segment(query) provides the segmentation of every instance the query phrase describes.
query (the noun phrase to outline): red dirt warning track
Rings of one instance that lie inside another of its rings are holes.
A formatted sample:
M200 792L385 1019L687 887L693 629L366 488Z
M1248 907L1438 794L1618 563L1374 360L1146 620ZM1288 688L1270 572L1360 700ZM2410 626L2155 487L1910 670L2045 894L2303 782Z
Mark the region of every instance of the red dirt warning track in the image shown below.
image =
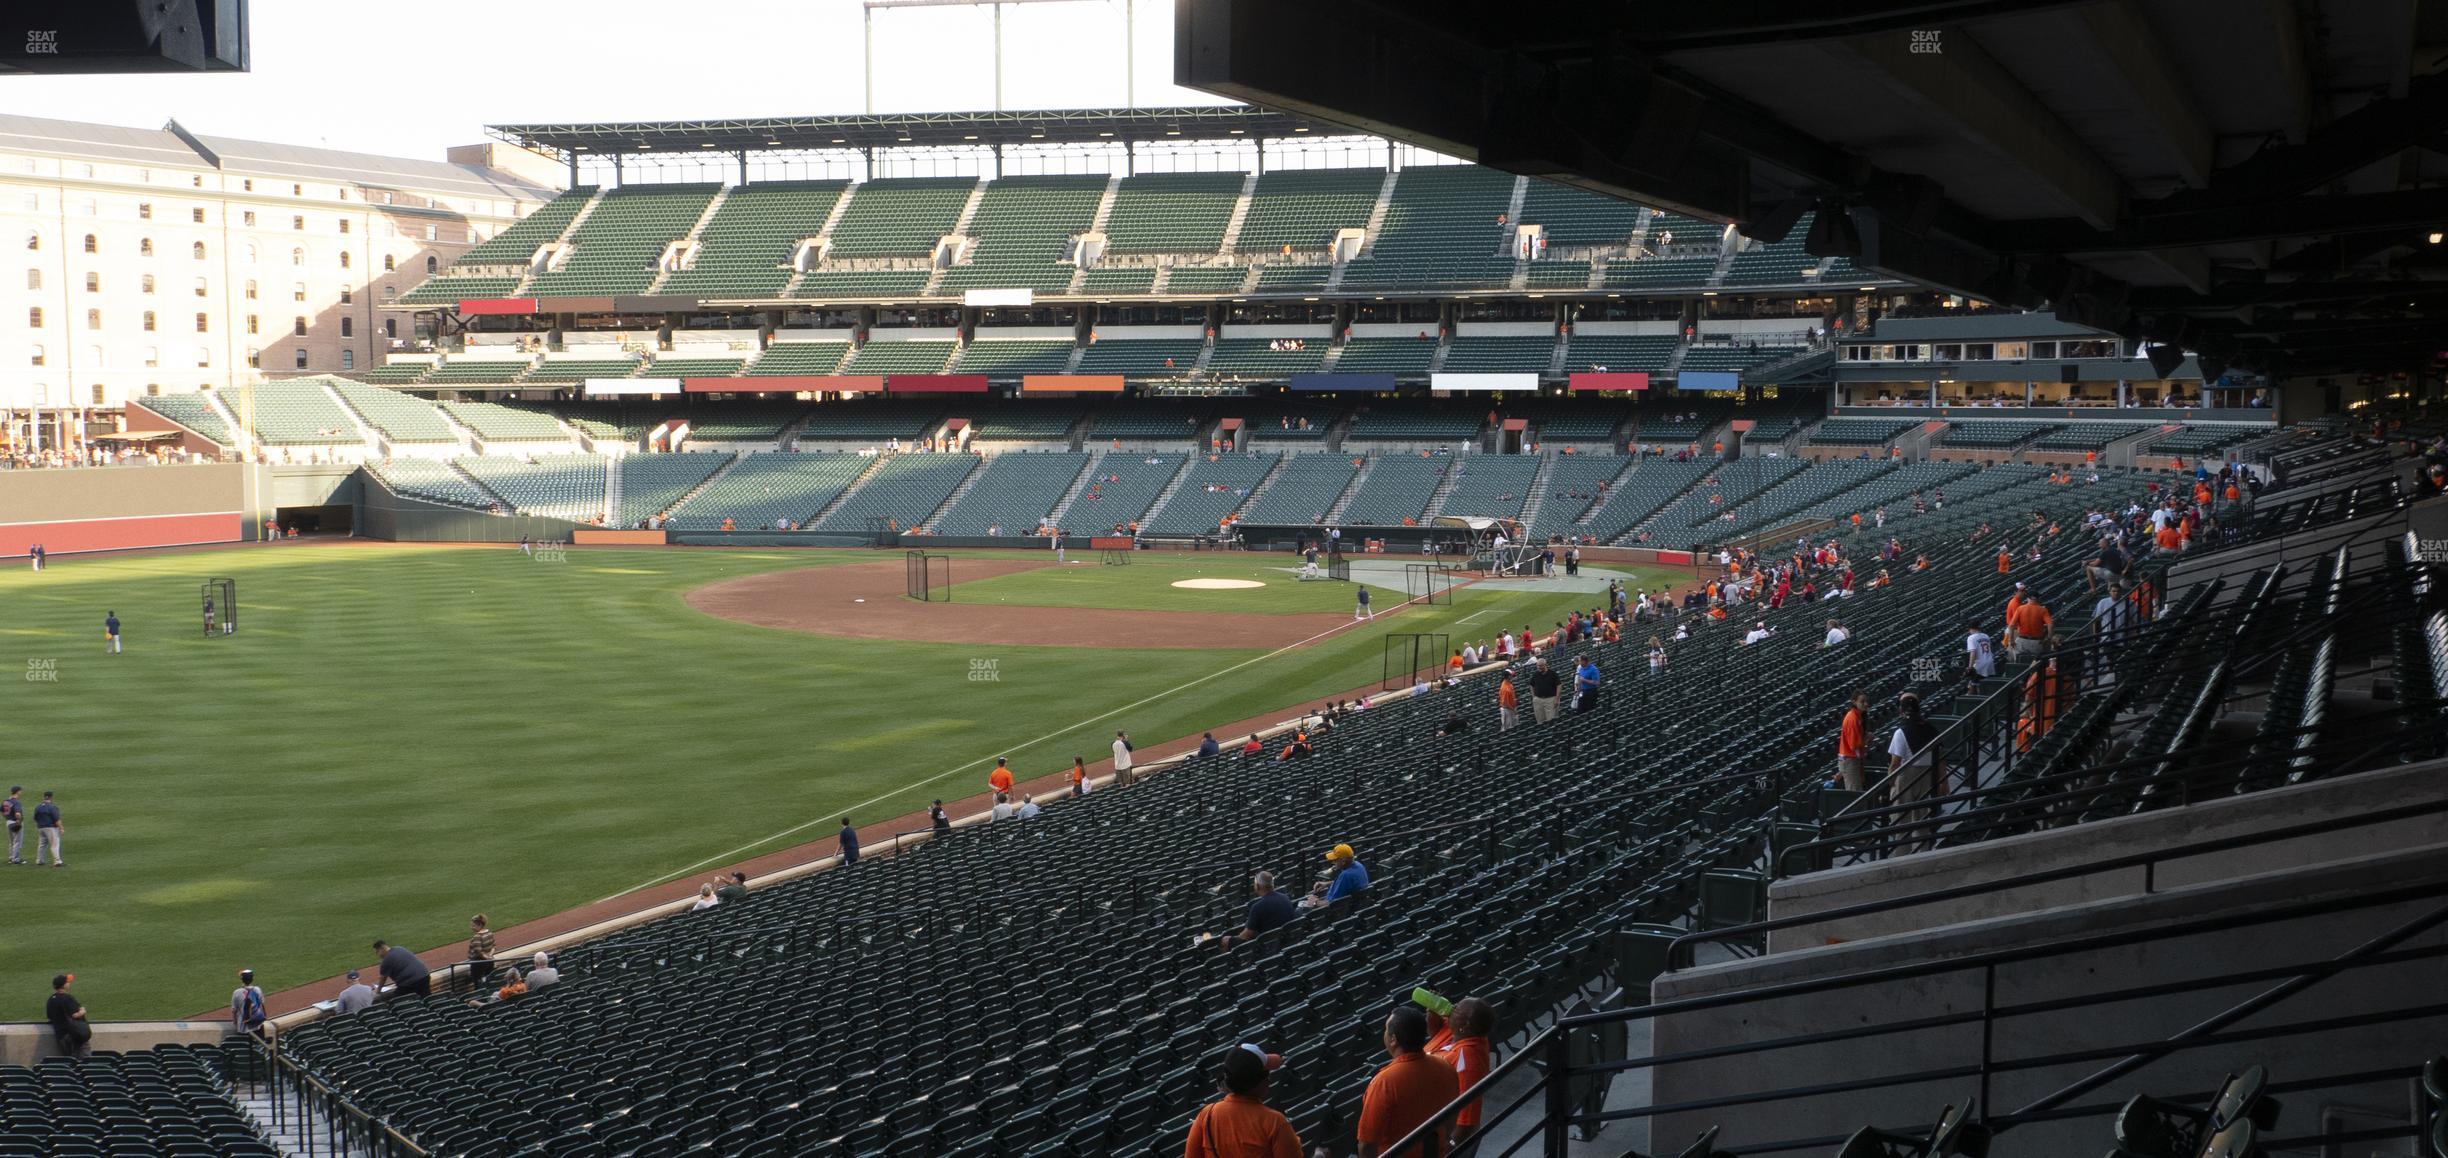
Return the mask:
M766 627L843 637L1037 646L1112 646L1219 649L1278 648L1304 642L1352 622L1348 614L1328 613L1272 615L916 602L906 598L906 563L890 561L761 573L699 587L684 596L689 605L714 616ZM1056 565L1050 561L961 559L954 584ZM1379 617L1393 613L1400 601L1389 599Z

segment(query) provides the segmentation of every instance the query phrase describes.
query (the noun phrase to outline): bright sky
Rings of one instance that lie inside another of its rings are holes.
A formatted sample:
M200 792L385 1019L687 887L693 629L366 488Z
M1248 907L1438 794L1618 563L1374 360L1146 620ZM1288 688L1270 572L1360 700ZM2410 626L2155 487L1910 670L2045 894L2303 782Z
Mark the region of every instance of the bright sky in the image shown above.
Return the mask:
M834 114L868 110L860 0L730 0L706 6L665 0L429 0L406 6L357 0L251 0L253 70L243 75L17 78L4 82L10 108L33 115L151 128L173 118L199 133L439 160L448 146L482 141L484 124ZM1172 0L1069 0L1003 5L1002 108L1038 108L1221 103L1214 97L1171 85ZM993 9L982 6L884 9L874 12L874 112L966 111L996 108ZM1136 101L1128 102L1124 48L1125 4L1136 7Z

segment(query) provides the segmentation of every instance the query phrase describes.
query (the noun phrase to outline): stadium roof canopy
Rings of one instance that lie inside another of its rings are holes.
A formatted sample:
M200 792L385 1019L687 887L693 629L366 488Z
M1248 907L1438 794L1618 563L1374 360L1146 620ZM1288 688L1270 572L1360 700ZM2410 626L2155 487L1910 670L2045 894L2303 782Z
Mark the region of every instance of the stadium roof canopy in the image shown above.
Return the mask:
M891 149L938 147L1254 139L1351 134L1350 128L1306 116L1241 106L879 114L611 123L543 123L488 126L488 132L500 139L568 161L581 154L740 152Z
M1498 10L1456 0L1205 0L1179 9L1176 83L1524 173L1739 225L1753 238L1780 238L1810 209L1809 251L1996 303L2053 307L2068 319L2276 370L2398 369L2448 348L2448 6L2448 0L1788 0L1671 4L1602 0L1523 0Z

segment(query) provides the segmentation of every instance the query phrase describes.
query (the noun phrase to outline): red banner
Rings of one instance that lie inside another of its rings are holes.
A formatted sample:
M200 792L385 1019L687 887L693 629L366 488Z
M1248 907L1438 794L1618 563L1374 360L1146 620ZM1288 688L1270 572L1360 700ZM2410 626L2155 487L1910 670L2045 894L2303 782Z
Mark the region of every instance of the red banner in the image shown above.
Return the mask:
M1649 385L1649 374L1645 372L1577 372L1569 375L1569 389L1576 392L1593 391L1645 391Z
M504 298L500 299L464 299L457 303L458 312L464 315L522 315L538 313L538 299L526 298Z
M982 394L988 392L988 378L984 375L911 375L895 374L885 379L886 393L971 393Z

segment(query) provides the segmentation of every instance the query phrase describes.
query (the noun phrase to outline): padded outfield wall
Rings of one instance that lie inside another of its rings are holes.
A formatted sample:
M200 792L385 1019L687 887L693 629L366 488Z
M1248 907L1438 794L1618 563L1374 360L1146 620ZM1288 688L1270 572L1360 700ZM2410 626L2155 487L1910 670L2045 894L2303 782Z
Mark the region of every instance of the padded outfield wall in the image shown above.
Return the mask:
M58 556L77 552L248 541L258 536L257 528L273 508L273 488L266 468L235 464L107 467L0 471L0 556L23 558L36 543Z

